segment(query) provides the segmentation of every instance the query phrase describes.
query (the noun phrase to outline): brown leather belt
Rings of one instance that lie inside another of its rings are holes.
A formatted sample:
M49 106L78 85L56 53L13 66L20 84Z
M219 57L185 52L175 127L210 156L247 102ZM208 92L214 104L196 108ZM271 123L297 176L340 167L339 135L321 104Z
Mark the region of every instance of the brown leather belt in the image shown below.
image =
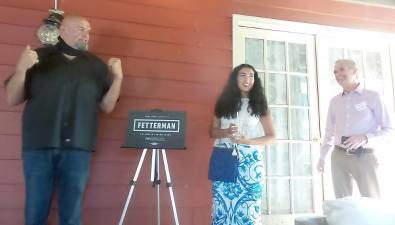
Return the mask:
M350 151L346 148L336 145L335 145L334 149L340 151L344 151L351 155L356 155L362 153L373 153L374 151L374 149L372 148L364 148L363 147L362 152L357 153L359 152Z

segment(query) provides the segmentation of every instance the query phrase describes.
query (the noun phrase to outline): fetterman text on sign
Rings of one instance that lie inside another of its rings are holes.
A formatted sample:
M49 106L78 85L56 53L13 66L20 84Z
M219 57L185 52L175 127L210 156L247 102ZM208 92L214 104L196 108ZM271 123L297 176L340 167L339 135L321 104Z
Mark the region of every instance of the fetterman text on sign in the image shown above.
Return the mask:
M135 119L134 121L134 125L133 130L136 131L140 131L161 132L165 132L163 133L170 132L179 132L179 130L180 120L166 120L146 119Z

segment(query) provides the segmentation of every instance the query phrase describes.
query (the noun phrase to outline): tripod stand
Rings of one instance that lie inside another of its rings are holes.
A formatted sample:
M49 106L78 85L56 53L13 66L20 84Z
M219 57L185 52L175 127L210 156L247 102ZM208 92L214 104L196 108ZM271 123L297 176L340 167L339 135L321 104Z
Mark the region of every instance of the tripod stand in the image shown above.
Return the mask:
M162 156L164 165L167 184L169 191L172 206L173 214L175 225L179 225L178 217L175 203L171 180L168 164L167 157L165 149L152 149L151 173L150 180L152 183L153 187L156 187L157 199L157 225L160 225L160 172L159 168L160 160L160 151L162 152ZM131 199L143 163L148 149L145 148L140 158L136 171L132 180L130 189L124 206L120 220L118 225L123 225L124 221Z

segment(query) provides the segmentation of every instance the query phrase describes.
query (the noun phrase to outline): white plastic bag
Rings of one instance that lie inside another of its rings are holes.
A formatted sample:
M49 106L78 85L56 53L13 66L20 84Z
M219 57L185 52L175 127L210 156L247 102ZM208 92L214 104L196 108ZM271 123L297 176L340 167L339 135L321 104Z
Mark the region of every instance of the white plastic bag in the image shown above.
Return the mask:
M328 225L395 225L395 209L394 205L395 203L387 204L379 200L370 198L361 198L347 197L341 199L326 201L323 206L324 213L327 218Z

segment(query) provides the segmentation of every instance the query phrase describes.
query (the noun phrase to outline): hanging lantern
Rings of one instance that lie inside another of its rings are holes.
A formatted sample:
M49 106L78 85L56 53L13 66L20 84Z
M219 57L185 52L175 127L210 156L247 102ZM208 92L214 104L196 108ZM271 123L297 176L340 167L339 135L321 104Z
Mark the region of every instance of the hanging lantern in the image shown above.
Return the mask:
M36 33L39 40L43 45L53 45L57 43L58 42L59 30L60 25L63 19L63 16L64 12L60 10L57 9L57 0L55 0L55 8L50 10L49 9L50 14L47 18L43 20L43 24L39 27Z

